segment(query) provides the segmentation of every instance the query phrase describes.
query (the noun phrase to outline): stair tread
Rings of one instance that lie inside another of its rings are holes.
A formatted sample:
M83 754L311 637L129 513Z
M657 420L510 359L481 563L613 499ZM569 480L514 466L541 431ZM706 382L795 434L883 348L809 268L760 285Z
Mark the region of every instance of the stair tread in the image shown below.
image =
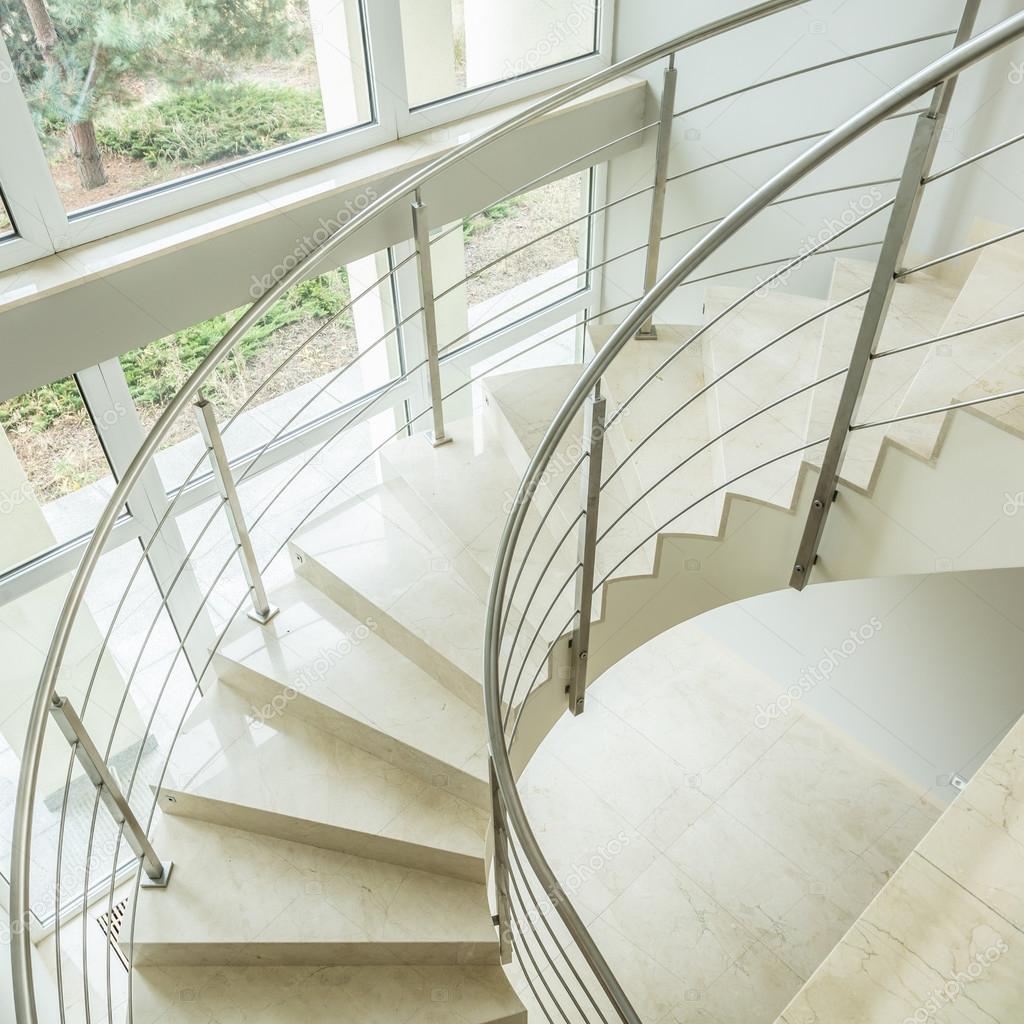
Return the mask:
M486 379L484 387L492 414L506 425L504 434L511 462L523 474L555 414L578 379L583 367L578 364L569 364L496 375ZM642 574L651 572L655 547L653 518L644 505L637 505L608 535L597 549L595 576L599 579L614 569L616 576ZM542 511L551 505L567 472L572 472L580 456L583 415L581 411L574 426L567 430L549 464L535 498L535 503ZM619 473L608 483L611 470L616 467L614 451L606 444L604 458L606 486L602 491L599 518L601 531L614 522L637 498L641 490L631 473ZM580 487L572 481L562 490L551 518L551 531L557 539L575 519L580 509Z
M921 367L897 411L904 414L1016 389L1024 372L1024 352L1020 351L1024 334L1024 320L1016 320L926 348ZM1024 269L1024 244L1019 237L983 249L966 281L935 334L946 334L1024 311L1024 298L1019 285ZM923 455L929 455L941 428L941 416L933 416L892 426L891 435ZM1019 431L1024 429L1024 408L1018 398L987 404L984 411Z
M381 637L374 622L356 618L307 580L298 577L271 595L281 611L266 627L244 620L221 651L221 657L290 688L334 713L381 732L481 780L487 779L485 727L481 713L456 700L445 686Z
M244 810L253 809L294 819L293 839L316 843L320 824L477 858L481 866L487 819L483 810L402 769L290 714L286 705L253 708L247 697L219 683L204 696L175 746L172 770L182 781L177 785L165 785L161 804L172 813L188 814L183 797L195 797L227 804L224 823L252 828Z
M169 851L174 863L172 882L166 889L141 889L134 937L137 954L140 947L227 946L248 947L252 954L270 963L276 946L291 963L331 962L315 958L323 945L391 946L456 943L486 950L497 945L483 885L200 821L164 816L155 831L154 846ZM142 962L160 962L143 952Z
M824 300L777 291L745 299L740 306L710 327L704 339L709 381L728 375L711 389L714 433L722 433L780 399L812 383L822 342L823 318L810 319L827 307ZM780 504L789 504L803 452L749 472L808 441L808 422L812 393L806 391L777 405L729 433L721 441L723 481L747 474L729 489ZM718 287L707 290L705 313L710 324L746 293L742 288Z
M187 1002L188 1024L221 1024L226 1021L259 1021L264 1024L396 1024L525 1024L527 1015L501 968L468 966L448 967L420 966L229 967L148 966L135 970L133 982L133 1016L137 1024L153 1024L167 1020L168 1008Z
M894 288L890 309L877 348L879 352L911 345L937 335L956 299L959 286L937 273L924 272L908 279ZM922 349L874 361L870 368L858 416L861 421L886 418L896 414L928 353L927 347ZM826 316L821 357L815 377L820 378L849 364L867 299L859 299ZM880 430L856 433L849 439L843 469L844 479L865 487L870 480L885 433ZM844 258L836 260L828 303L834 304L871 286L875 265L865 261ZM809 432L814 436L826 436L831 430L844 379L840 378L814 390Z
M480 680L480 656L486 601L471 588L456 570L449 556L439 551L418 527L402 520L392 483L384 483L358 500L342 507L327 521L301 535L293 545L383 613L403 625L456 667L467 679Z
M699 329L696 325L658 325L658 339L631 342L626 357L615 360L602 378L602 388L617 411L651 375L655 374L607 432L608 442L617 463L628 458L641 493L655 487L644 500L650 510L651 528L659 526L721 483L721 473L714 449L706 447L711 437L708 396L699 394L705 383L703 337L687 345ZM714 495L671 523L672 531L716 533L723 496ZM596 348L602 347L613 330L600 325L589 332ZM668 414L692 398L687 408L663 425ZM675 469L688 456L689 460L681 468Z
M385 448L381 458L392 473L406 482L426 506L448 527L487 575L492 568L511 502L518 488L521 477L504 451L494 439L486 437L483 429L471 419L451 423L455 443L435 448L421 434Z

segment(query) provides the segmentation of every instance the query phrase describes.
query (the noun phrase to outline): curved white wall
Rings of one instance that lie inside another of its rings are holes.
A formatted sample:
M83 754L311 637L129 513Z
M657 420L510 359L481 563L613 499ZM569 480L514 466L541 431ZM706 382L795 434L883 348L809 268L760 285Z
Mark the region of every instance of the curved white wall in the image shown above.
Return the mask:
M805 5L680 54L677 111L739 87L877 46L957 27L964 6L961 0L893 4L877 0L854 3L815 0ZM949 47L948 38L854 61L710 106L677 119L670 174L788 138L829 129ZM1016 186L1024 169L1024 148L1016 146L932 187L923 204L912 250L938 255L964 240L975 216L1017 227L1024 219L1024 197ZM1021 131L1019 112L1024 83L1024 44L1017 44L962 77L935 164L941 169ZM669 185L665 233L723 215L811 143L803 142L696 175ZM795 254L869 189L785 205L762 218L708 265L709 272ZM677 34L750 5L746 0L697 5L670 4L662 0L632 0L617 5L615 59L622 59ZM880 128L796 189L795 193L898 176L914 120L908 118ZM627 250L647 239L647 199L637 199L610 211L607 224L607 255ZM609 199L624 195L653 181L654 132L644 148L613 160L609 177ZM612 264L607 273L606 306L633 294L642 276L640 256ZM814 260L790 280L789 289L816 295L827 294L831 260ZM685 288L665 310L664 320L683 323L699 321L704 286ZM983 0L978 27L982 29L1020 10L1012 0ZM665 270L701 236L698 231L665 243L661 266ZM843 244L881 239L886 215L845 236ZM661 89L661 69L646 73L654 94L647 110L654 121ZM738 285L753 283L754 275L748 273L721 282ZM865 249L862 255L873 258L878 249Z
M949 780L954 773L969 778L1024 712L1024 608L1019 602L1024 570L1010 569L822 584L799 593L788 589L719 608L701 617L698 624L768 676L777 687L775 702L751 711L760 725L801 708L819 714L870 750L891 769L944 803L957 795Z

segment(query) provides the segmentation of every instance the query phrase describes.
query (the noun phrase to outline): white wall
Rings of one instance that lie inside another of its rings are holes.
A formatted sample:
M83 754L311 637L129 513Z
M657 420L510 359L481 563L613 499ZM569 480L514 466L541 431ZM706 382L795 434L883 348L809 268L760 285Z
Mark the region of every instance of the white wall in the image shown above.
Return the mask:
M778 684L776 702L752 711L753 718L794 714L796 709L812 711L864 745L893 769L943 802L956 795L948 780L955 772L970 777L1024 710L1024 607L1020 600L1024 571L1012 569L825 584L801 592L787 590L724 607L702 616L699 623Z
M957 27L963 0L898 3L876 1L813 0L804 5L680 54L677 111L754 82L884 44ZM948 48L951 40L943 39L850 62L710 106L677 119L670 173L676 173L743 151L834 126ZM1016 186L1024 166L1024 147L1018 146L986 162L984 168L935 184L924 202L912 250L935 256L960 243L975 215L1016 226L1024 219L1024 196ZM1024 45L1017 46L963 75L935 165L941 169L1022 130L1019 112L1024 86L1010 83L1011 70L1024 60ZM725 214L811 143L805 142L691 176L669 186L665 233ZM709 263L706 273L797 253L807 239L818 239L827 218L837 218L863 190L788 205L763 216ZM617 5L615 59L622 59L675 35L750 5L746 0L720 0L712 4L686 5L659 0L631 0ZM810 178L793 193L899 176L914 118L882 126ZM647 198L624 203L607 217L607 255L624 251L646 240ZM644 147L612 161L609 199L626 194L653 181L654 131ZM634 295L643 276L639 256L610 266L606 306ZM789 283L792 291L825 296L830 276L828 258L814 260ZM703 285L696 285L677 293L663 319L689 323L700 317ZM979 30L1020 9L1014 0L983 0ZM665 244L660 265L664 272L704 233L697 231ZM843 239L844 243L881 239L885 213ZM653 89L647 120L656 120L663 68L647 72ZM749 286L756 278L751 272L722 282ZM878 249L866 249L862 255L872 259ZM886 186L883 199L893 194L893 186Z

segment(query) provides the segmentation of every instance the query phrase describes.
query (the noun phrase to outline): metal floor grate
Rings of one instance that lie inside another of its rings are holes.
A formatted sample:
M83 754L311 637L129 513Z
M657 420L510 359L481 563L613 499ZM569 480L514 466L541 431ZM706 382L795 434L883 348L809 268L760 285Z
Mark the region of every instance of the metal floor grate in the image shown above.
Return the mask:
M128 897L114 905L110 913L104 913L97 918L97 922L107 939L112 950L125 969L129 971L129 963L119 944L120 929L127 913Z

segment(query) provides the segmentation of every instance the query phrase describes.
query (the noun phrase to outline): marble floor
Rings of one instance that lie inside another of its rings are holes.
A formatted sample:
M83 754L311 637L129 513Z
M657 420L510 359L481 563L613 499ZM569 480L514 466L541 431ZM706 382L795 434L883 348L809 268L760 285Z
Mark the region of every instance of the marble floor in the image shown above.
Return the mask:
M830 726L800 710L760 728L756 708L772 690L766 678L692 623L682 625L635 652L591 686L585 716L561 719L520 781L526 810L547 856L643 1020L660 1024L756 1024L773 1022L937 819L941 810ZM534 935L525 942L543 962ZM567 999L548 968L553 991Z

